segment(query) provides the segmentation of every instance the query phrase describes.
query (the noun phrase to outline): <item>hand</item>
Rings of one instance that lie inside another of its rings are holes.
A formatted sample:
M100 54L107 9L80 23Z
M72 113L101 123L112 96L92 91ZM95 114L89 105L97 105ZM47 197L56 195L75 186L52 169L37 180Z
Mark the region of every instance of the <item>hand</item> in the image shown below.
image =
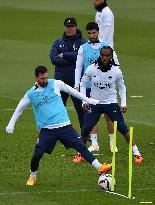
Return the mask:
M85 103L83 103L82 106L84 111L87 112L89 109L89 104Z
M62 58L63 58L63 53L60 53L58 56Z
M6 127L6 131L8 134L12 134L14 130L14 127L8 126Z
M125 107L120 107L120 111L124 113L127 111L127 107L123 106Z

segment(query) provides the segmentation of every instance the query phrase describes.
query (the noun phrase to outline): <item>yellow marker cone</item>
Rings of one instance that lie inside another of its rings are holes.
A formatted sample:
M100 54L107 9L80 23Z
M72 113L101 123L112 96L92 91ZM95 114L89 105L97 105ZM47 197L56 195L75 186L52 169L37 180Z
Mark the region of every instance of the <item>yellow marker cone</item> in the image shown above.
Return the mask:
M114 121L114 133L113 146L113 150L112 165L112 178L111 191L114 191L115 177L115 157L116 151L115 153L116 145L116 139L117 125L117 121Z
M129 150L129 187L128 194L128 198L131 198L131 193L133 192L131 192L132 178L132 148L133 134L133 127L130 127L130 135Z

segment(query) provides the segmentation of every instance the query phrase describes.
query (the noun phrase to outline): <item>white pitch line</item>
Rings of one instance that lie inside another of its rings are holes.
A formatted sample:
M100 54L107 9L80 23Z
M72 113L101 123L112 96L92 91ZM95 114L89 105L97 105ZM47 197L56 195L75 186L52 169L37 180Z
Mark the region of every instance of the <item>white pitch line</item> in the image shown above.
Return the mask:
M137 104L139 105L134 104L136 105L131 104L127 106L130 107L131 106L132 107L136 107L145 106L143 107L148 106L155 106L155 104L147 104L141 105ZM13 111L16 109L14 108L8 108L4 109L0 109L0 111ZM72 110L76 112L75 108L71 106L67 106L68 111L69 110ZM26 110L30 110L33 108L26 108Z
M145 122L145 123L142 121L135 120L125 119L125 121L138 124L141 125L149 126L150 127L154 127L155 126L154 123L149 122Z
M147 126L152 127L154 127L154 123L150 122L146 122L144 123L143 121L133 120L126 119L126 121L138 124ZM9 108L5 109L0 109L0 112L7 111L15 111L15 108ZM68 110L72 110L75 111L75 108L73 107L67 107ZM155 106L155 104L149 104L147 105L142 105L145 106ZM26 108L26 110L32 110L32 108ZM136 105L128 105L131 106L136 106ZM138 106L140 105L137 105L137 107Z
M142 125L149 126L150 127L154 127L154 123L148 122L149 123L145 123L142 121L134 120L130 120L126 119L126 121L139 124ZM0 112L7 111L13 111L16 109L12 108L8 108L6 109L1 109ZM72 110L75 111L74 107L67 107L68 110ZM155 104L151 104L149 105L145 105L148 106L155 106ZM26 108L26 110L30 110L33 108ZM129 106L133 106L135 105L131 105Z
M0 110L1 111L14 111L16 109L12 108L6 108L8 109L4 109ZM26 108L26 110L32 110L32 108Z
M143 96L129 96L132 98L143 98Z
M119 196L125 198L133 200L135 199L135 197L129 198L129 197L122 194L116 192L106 191L105 192L107 193Z
M30 194L37 194L52 193L70 193L85 192L98 192L98 190L89 190L84 189L80 190L52 190L54 191L50 190L49 191L47 190L48 191L43 191L29 192L4 192L0 193L0 196L11 195L15 195Z
M1 109L0 111L13 111L17 108L7 108L5 109ZM75 110L75 108L73 107L67 107L67 109L71 110ZM24 110L32 110L32 108L27 108Z
M13 100L18 100L16 101L20 100L20 98L7 96L5 95L1 95L0 98L8 99Z
M52 193L70 193L85 192L100 192L97 190L92 190L82 189L80 190L50 190L44 191L28 192L19 192L21 191L13 192L2 192L1 191L0 196L13 195L31 194L37 194ZM105 192L115 195L123 197L129 199L128 197L122 194L120 194L115 192L105 191ZM135 190L139 190L137 191L146 190L154 190L153 188L149 189L151 188L147 188L143 189L132 189ZM131 199L135 199L133 196ZM142 202L145 203L149 203L147 202ZM121 190L124 191L124 190L125 189ZM151 203L153 202L148 202Z
M105 154L96 154L98 153L94 154L96 153L92 154L95 156L103 155ZM65 154L61 155L62 157L66 157L68 155L63 155Z
M154 202L140 202L138 203L145 204L152 204Z

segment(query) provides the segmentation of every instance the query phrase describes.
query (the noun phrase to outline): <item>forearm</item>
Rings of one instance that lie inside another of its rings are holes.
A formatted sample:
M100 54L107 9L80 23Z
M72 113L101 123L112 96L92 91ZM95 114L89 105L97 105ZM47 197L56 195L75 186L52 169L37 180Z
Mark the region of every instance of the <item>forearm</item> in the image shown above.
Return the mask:
M119 89L119 93L121 100L121 105L122 107L126 107L126 89L121 89L120 91Z
M80 84L80 91L85 97L86 95L86 84L83 79L82 77Z
M73 63L74 62L75 63L77 59L77 56L78 52L64 52L63 54L63 58L67 60L72 62Z
M81 47L79 48L76 62L75 77L75 87L78 87L79 89L80 83L81 75L84 62L82 61L84 61L83 58L83 46L79 46Z
M81 80L80 85L80 92L84 95L86 96L86 88L87 84L90 84L91 82L91 70L88 68L90 67L88 67Z
M20 116L23 112L24 110L28 105L30 101L28 99L22 98L17 107L14 113L9 122L8 127L14 127L16 122Z
M76 67L75 72L75 87L79 88L80 84L80 80L81 76L82 68L78 67Z
M114 49L113 54L113 58L116 65L119 65L118 57Z
M75 89L65 84L64 85L62 91L69 93L68 94L73 96L77 98L90 104L94 104L95 105L99 103L99 101L94 99L87 98L85 94L84 96L84 94L79 92Z
M53 65L58 66L68 66L72 64L73 63L61 57L57 56L51 56L51 61Z
M52 64L56 66L66 66L72 64L70 61L64 58L59 56L62 52L63 54L63 50L60 50L60 44L56 41L53 45L50 51L50 56L49 54Z
M123 77L124 76L120 77L120 79L117 84L118 84L119 93L121 100L121 106L124 107L125 106L126 108L126 87L124 83Z

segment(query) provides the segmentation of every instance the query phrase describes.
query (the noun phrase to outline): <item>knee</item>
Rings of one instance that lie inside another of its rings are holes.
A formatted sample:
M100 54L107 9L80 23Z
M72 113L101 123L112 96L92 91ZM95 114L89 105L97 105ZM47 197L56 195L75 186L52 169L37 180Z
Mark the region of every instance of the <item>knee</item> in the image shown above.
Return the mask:
M129 132L129 131L125 123L121 124L118 124L118 131L123 135L124 135Z
M83 126L81 135L83 139L86 138L88 138L91 131L89 128L90 127L84 127Z
M83 105L79 105L81 106L75 107L77 113L83 115L85 114L83 109L82 106Z
M81 136L81 139L84 144L86 144L88 140L88 139L87 135L85 138L85 136Z

